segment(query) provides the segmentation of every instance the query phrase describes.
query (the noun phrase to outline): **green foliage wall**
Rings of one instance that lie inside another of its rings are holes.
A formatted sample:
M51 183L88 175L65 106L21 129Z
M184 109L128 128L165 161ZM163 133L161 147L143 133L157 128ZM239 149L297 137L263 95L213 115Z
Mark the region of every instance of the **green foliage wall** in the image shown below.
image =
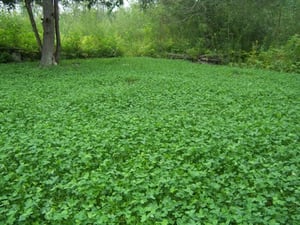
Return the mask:
M28 20L26 16L22 14L18 14L14 12L6 13L5 14L4 10L0 16L0 62L7 62L15 60L11 55L12 48L16 52L22 51L23 56L29 59L35 59L38 54L38 48L35 41L34 35L32 31Z
M98 7L88 10L76 5L71 6L61 14L61 29L63 58L92 57L139 56L147 56L162 57L169 53L183 54L195 59L202 55L217 56L222 59L222 63L243 63L271 69L298 72L297 61L299 57L299 51L293 51L293 44L297 43L300 27L299 23L295 22L299 19L300 2L295 0L283 1L249 1L243 2L235 0L219 1L206 1L162 0L155 4L145 5L143 9L138 5L133 5L129 8L122 8L108 15L106 11ZM20 48L28 52L36 52L37 48L26 13L22 12L2 13L0 17L0 48ZM37 21L42 17L37 14ZM4 52L2 50L1 54L3 59Z
M25 16L24 16L13 12L8 14L5 13L0 15L0 47L22 48L29 51L33 51L38 50L36 46L33 32L31 30L30 25Z
M247 60L247 64L260 68L264 68L269 69L280 71L284 71L300 73L300 35L293 35L286 43L286 44L280 47L272 47L265 51L259 51L255 45L252 51L249 55Z
M63 48L63 52L65 56L69 58L76 57L110 57L119 56L123 54L121 48L121 46L118 42L118 38L116 32L112 30L112 24L109 17L103 12L95 10L80 10L76 9L71 13L65 13L61 15L61 28Z

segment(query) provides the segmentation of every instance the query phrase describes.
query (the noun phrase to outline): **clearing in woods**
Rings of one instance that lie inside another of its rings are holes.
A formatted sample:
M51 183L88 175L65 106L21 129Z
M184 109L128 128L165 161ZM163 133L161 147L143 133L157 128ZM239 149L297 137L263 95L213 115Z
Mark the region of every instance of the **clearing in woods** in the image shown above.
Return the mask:
M0 64L0 222L7 224L181 224L294 224L300 221L299 188L300 142L300 75L259 70L194 64L182 61L144 58L116 58L64 61L60 66L42 70L32 63L10 64Z

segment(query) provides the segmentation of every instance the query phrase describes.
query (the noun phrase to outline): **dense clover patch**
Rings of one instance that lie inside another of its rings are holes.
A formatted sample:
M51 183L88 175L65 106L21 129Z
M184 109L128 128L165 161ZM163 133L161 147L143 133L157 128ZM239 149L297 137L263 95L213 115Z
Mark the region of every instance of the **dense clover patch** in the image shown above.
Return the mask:
M140 58L124 59L81 60L76 68L71 60L58 67L45 70L34 68L32 64L0 65L0 222L7 224L199 224L295 224L300 220L299 201L299 152L300 116L299 93L300 79L296 75L255 70L245 70L194 64L186 62Z

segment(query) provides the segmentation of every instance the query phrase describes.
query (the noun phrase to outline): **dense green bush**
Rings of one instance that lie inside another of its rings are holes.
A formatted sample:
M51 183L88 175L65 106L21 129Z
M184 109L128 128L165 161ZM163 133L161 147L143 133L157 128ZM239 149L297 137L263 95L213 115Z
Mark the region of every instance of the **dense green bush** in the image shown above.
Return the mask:
M63 37L64 42L63 49L63 54L65 58L72 58L81 57L85 58L98 57L113 57L120 56L123 54L122 53L119 47L118 47L114 38L106 38L100 39L99 37L92 35L78 35L74 34L66 37Z
M1 47L10 48L17 48L22 49L26 51L37 51L37 48L35 40L34 35L31 29L28 18L27 19L26 15L15 13L17 12L12 12L10 13L4 13L0 15L0 45Z
M73 32L72 32L67 35L62 34L62 55L67 58L78 58L80 55L80 34Z
M289 39L285 45L279 48L277 47L272 47L265 51L259 50L255 45L252 51L249 55L247 62L250 65L260 68L272 69L273 70L300 73L300 39L299 35L294 35Z
M38 55L38 50L36 42L27 17L26 15L15 12L6 13L4 10L0 16L0 62L11 62L16 61L16 57L13 56L13 54L19 54L22 59L27 60L37 59L39 54Z

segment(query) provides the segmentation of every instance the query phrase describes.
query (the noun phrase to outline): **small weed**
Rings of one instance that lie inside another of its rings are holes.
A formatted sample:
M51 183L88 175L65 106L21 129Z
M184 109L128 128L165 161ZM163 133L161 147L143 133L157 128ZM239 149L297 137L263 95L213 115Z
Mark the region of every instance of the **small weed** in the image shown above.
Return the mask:
M128 83L126 84L131 85L139 81L139 79L135 77L128 77L124 79L125 83Z

